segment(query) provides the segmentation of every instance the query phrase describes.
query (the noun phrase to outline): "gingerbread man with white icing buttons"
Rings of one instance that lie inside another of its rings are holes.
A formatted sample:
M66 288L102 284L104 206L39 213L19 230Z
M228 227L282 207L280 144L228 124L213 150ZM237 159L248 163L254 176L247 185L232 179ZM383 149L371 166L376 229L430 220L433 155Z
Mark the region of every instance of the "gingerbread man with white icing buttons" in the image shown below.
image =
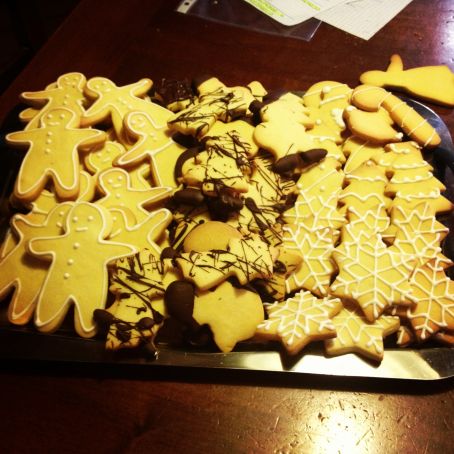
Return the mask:
M55 83L51 84L41 91L31 92L25 92L20 95L22 99L40 110L32 110L28 109L23 113L21 118L28 123L25 129L32 129L40 127L40 119L51 110L56 108L63 107L73 111L79 119L83 114L87 100L84 95L83 90L87 80L83 74L76 72L72 72L60 76Z
M39 128L10 133L6 136L6 140L11 146L22 147L26 146L28 150L21 164L14 191L14 197L23 202L30 202L37 198L49 180L53 182L57 196L62 200L76 200L80 190L80 178L79 151L85 151L103 143L106 137L104 132L93 129L79 129L78 119L74 112L65 108L57 108L49 111L42 117Z
M83 126L91 126L110 118L118 138L122 140L127 140L123 130L123 120L127 113L135 110L147 112L154 120L158 124L164 126L172 114L172 112L157 104L143 99L152 86L152 81L147 78L142 79L135 83L120 87L108 79L103 77L95 77L88 80L85 89L85 94L90 98L95 100L93 104L86 110L81 122Z
M133 212L136 222L139 223L146 219L151 213L146 209L155 206L160 202L168 198L172 190L170 187L156 187L148 189L135 189L131 184L131 178L127 171L121 168L113 168L103 171L99 176L99 188L105 196L97 201L97 203L107 208L125 208Z
M44 283L38 299L35 314L35 324L42 332L52 332L60 326L71 304L75 306L74 322L77 333L83 337L91 337L97 332L93 319L93 310L105 307L108 288L108 264L119 258L135 254L137 250L130 245L106 240L112 228L112 221L108 211L97 205L86 202L75 203L67 215L63 235L52 235L32 239L29 243L29 251L35 256L51 263Z
M185 149L171 138L167 125L163 125L156 122L153 117L146 112L134 111L127 114L124 120L124 126L129 136L137 140L126 153L117 157L115 164L124 167L130 167L146 160L150 161L153 181L156 186L164 186L177 187L174 175L174 171L175 165L179 157Z
M61 234L66 215L72 206L71 202L66 202L54 207L46 217L40 222L31 222L27 216L17 214L11 218L11 228L14 234L15 243L5 252L0 261L0 300L9 295L12 288L15 288L8 309L8 318L11 323L21 325L28 323L33 314L38 297L47 274L48 265L27 253L27 245L30 240L45 234L52 235L57 235Z
M141 223L131 226L128 221L127 216L121 208L113 208L109 210L113 217L114 224L109 239L124 243L130 244L141 250L146 248L152 250L158 257L162 250L155 242L164 235L166 229L172 220L172 214L169 210L164 208L151 212L148 217L144 219Z

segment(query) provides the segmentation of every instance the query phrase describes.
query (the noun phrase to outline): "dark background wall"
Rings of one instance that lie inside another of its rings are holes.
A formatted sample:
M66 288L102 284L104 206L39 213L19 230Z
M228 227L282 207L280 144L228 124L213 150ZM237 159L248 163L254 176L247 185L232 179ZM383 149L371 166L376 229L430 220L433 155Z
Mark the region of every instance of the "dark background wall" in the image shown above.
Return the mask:
M80 0L0 0L0 40L2 47L0 54L0 94L8 86L15 77L58 27Z

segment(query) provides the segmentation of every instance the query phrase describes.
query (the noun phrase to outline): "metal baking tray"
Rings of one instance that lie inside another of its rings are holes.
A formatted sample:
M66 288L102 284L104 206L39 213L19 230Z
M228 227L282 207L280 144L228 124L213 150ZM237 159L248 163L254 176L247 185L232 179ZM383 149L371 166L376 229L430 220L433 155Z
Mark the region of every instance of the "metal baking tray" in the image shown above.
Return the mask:
M104 340L92 339L82 339L64 327L54 334L42 334L30 327L19 327L11 325L6 318L7 302L0 302L0 358L5 360L26 361L124 366L133 365L151 368L159 366L210 369L242 370L335 376L415 380L439 380L454 377L454 349L437 345L425 346L418 348L396 348L392 339L385 339L386 350L383 361L378 364L353 354L331 357L326 356L320 344L314 343L305 348L300 354L293 357L285 354L276 342L264 343L243 342L238 344L233 352L227 354L197 349L178 349L160 346L156 355L147 355L141 350L112 352L104 350ZM436 128L442 138L442 143L432 154L436 175L448 187L445 196L454 201L454 146L448 129L440 117L425 105L413 100L404 98ZM8 195L11 190L20 161L20 155L5 146L2 139L0 158L0 239L8 226L5 205ZM444 243L444 254L454 259L454 220L452 214L441 219L452 231ZM22 128L14 122L18 112L12 112L13 121L3 126L2 134Z

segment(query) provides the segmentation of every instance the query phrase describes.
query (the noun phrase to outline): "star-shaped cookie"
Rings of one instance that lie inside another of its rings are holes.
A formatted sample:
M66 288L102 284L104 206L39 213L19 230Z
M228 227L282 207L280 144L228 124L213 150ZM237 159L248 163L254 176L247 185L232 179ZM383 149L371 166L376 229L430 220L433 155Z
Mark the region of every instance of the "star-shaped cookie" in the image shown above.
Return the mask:
M408 263L408 259L394 249L387 247L379 234L371 235L364 233L351 242L344 242L334 250L333 257L339 268L339 273L330 288L332 293L341 298L353 299L357 301L369 321L374 321L389 307L393 304L411 305Z
M337 337L325 341L325 347L328 355L340 355L352 352L376 361L382 361L384 352L383 338L397 331L400 325L399 317L395 316L382 316L373 322L368 322L359 309L349 306L343 308L332 320L337 333Z
M410 281L412 291L411 295L416 304L407 310L407 315L418 339L423 341L429 338L440 330L454 330L454 282L446 276L443 268L436 259L432 259L422 266L415 269Z
M336 336L336 331L331 319L335 315L342 309L341 299L328 297L318 298L307 291L302 291L282 302L264 305L269 318L258 325L256 334L263 338L272 339L280 339L288 353L293 354L299 353L308 343L318 340L327 339Z

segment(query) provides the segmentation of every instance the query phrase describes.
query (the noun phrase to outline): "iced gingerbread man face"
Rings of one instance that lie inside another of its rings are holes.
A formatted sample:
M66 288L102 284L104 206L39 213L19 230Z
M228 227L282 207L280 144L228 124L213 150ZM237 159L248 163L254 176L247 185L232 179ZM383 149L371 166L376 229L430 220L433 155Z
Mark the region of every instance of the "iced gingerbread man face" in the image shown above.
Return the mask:
M112 168L102 172L99 176L100 189L106 195L97 202L107 208L120 207L122 208L127 207L128 211L132 211L137 224L143 221L151 214L147 209L170 196L171 188L167 187L155 187L147 189L136 189L132 186L130 176L126 170L119 168Z
M93 152L88 154L84 162L87 168L92 174L96 174L104 170L112 167L115 159L125 152L124 146L117 142L110 141L108 140L102 148Z
M96 92L100 94L111 92L116 87L114 83L108 79L103 77L95 77L88 80L87 84L87 88Z
M41 120L42 127L65 127L73 125L74 127L74 121L76 117L75 113L69 110L65 109L54 109L45 115L44 115Z
M75 89L82 90L86 83L86 79L84 75L76 72L77 73L70 73L60 76L57 80L57 88L66 88L71 89L71 88Z
M84 90L85 94L90 98L94 100L93 104L86 110L81 120L82 126L90 126L106 120L111 120L117 137L127 140L124 135L123 126L123 120L128 113L135 110L147 112L160 125L165 126L172 112L159 105L144 99L148 92L152 86L152 79L144 78L136 82L125 86L118 86L113 82L106 78L102 77L95 77L89 79Z

